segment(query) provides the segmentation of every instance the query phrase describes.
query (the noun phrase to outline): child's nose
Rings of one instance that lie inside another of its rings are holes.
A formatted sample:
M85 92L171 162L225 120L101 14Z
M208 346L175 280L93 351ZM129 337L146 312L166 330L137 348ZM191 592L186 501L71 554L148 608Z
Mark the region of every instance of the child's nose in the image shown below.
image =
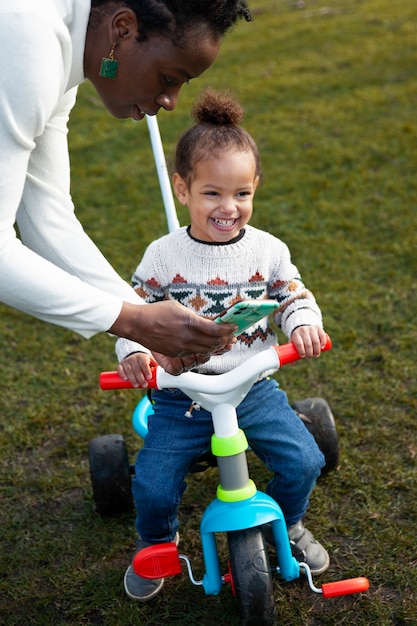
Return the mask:
M234 213L235 211L235 204L234 197L227 197L223 199L223 200L221 208L222 212L227 214Z

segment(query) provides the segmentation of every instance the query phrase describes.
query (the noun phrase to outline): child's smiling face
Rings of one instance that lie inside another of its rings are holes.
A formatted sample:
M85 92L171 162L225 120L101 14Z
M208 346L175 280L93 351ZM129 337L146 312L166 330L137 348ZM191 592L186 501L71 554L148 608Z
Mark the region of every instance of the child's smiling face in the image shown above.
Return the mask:
M236 237L244 226L249 222L253 209L253 197L260 178L256 174L256 166L255 159L252 153L248 151L227 151L218 156L211 156L196 163L194 170L194 176L188 188L185 182L178 174L174 174L174 190L180 202L188 207L191 219L191 236L202 241L220 243L229 241Z

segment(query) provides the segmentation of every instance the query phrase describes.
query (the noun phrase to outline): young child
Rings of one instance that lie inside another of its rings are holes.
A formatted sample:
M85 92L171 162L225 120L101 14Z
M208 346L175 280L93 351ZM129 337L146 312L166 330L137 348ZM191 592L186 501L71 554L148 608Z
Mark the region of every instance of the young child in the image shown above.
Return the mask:
M255 191L260 178L260 161L257 147L253 139L240 125L244 115L240 104L227 95L207 90L192 111L197 124L184 133L177 146L173 187L179 202L188 207L191 224L152 242L133 276L133 285L139 295L149 303L173 298L201 315L213 319L236 301L248 299L276 299L280 306L275 314L275 322L293 342L302 357L318 356L326 340L320 311L312 294L305 287L284 243L272 235L249 225ZM311 491L324 464L324 458L314 439L290 405L285 394L265 371L237 409L240 427L244 430L251 448L274 475L265 490L283 509L294 558L308 563L314 575L324 572L329 564L328 553L302 524ZM143 448L138 455L132 489L136 507L137 551L152 544L179 540L177 511L186 486L185 481L189 468L200 455L209 449L213 429L210 414L201 409L186 417L191 400L177 389L153 391L154 413L150 418ZM213 356L204 364L195 363L198 373L219 374L230 370L254 354L277 342L276 335L265 318L239 336L229 351ZM144 386L149 379L151 354L144 347L119 338L116 349L119 360L118 373L134 384ZM131 599L145 601L157 594L163 586L163 579L147 580L137 576L130 565L126 572L124 582L126 593Z

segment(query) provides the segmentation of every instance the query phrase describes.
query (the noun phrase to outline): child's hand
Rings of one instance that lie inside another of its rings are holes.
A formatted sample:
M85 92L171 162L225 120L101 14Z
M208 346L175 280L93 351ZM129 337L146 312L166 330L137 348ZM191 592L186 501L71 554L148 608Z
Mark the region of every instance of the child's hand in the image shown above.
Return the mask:
M311 326L300 326L294 330L291 336L291 340L296 348L301 358L305 358L318 357L320 354L322 349L325 345L327 339L325 331L321 327L309 325Z
M117 369L119 376L124 380L129 380L133 387L142 387L146 388L148 385L148 381L152 379L151 365L156 363L148 353L136 352L138 353L132 353L120 362Z

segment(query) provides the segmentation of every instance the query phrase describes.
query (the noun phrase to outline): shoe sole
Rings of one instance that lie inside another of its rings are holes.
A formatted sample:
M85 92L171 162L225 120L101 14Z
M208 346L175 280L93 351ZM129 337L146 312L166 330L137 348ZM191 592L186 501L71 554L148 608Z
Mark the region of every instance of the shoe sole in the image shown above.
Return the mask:
M330 563L330 559L329 556L325 564L319 569L313 569L309 566L306 564L309 568L312 576L318 576L324 573L329 567ZM306 571L302 566L300 570L303 575L306 575ZM301 562L299 562L301 566Z
M135 596L128 590L127 585L127 579L129 575L133 570L132 566L129 566L125 573L124 580L124 588L126 594L131 600L141 602L146 602L150 600L158 594L161 590L164 584L164 578L160 579L159 584L152 592L145 596Z
M127 584L127 579L130 573L134 573L133 567L129 566L125 573L124 578L124 588L126 594L131 600L141 602L146 602L150 600L158 594L161 590L164 584L164 578L159 579L161 583L151 592L145 596L136 596L131 593L128 589ZM178 548L180 537L178 531L175 536L173 541Z

